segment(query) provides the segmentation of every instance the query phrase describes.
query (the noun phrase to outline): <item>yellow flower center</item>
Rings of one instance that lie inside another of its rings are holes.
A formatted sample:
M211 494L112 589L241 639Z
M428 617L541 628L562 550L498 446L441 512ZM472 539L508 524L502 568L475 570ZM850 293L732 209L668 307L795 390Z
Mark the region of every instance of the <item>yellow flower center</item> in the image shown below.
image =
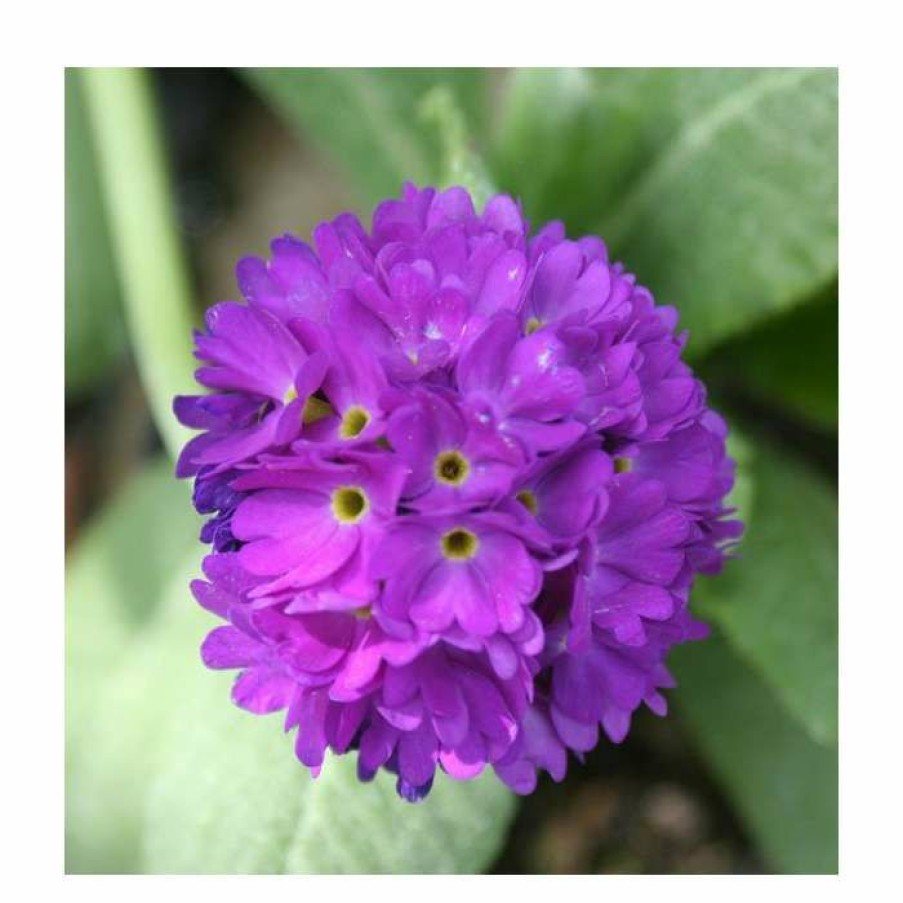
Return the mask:
M458 450L447 450L436 456L434 467L434 473L437 480L445 485L458 486L464 483L469 476L470 466L469 462Z
M358 437L366 427L370 421L370 415L367 410L359 406L352 406L345 411L339 429L339 434L341 438L346 440Z
M516 498L534 517L538 511L538 501L536 496L530 489L524 489L516 494Z
M615 473L626 473L632 471L632 462L630 458L622 457L616 457L614 460L614 469Z
M333 415L334 411L331 405L326 401L314 396L309 396L305 403L302 416L303 423L308 424L314 423L325 418Z
M543 326L543 322L537 317L532 317L527 320L525 330L525 334L529 336L535 332Z
M356 524L365 516L369 509L369 501L365 493L360 487L350 486L343 486L335 489L332 494L331 503L333 514L337 521L344 524Z
M479 548L479 541L475 534L464 528L459 527L445 533L441 539L441 547L443 555L450 560L464 561L473 558Z

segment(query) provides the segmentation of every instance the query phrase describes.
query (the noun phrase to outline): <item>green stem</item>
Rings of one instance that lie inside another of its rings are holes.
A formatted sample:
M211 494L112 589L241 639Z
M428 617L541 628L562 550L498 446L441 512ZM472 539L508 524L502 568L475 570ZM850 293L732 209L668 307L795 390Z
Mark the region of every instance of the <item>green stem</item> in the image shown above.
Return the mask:
M497 192L483 161L470 145L466 122L453 94L447 86L437 86L425 95L419 106L420 119L437 130L443 156L442 176L439 180L440 187L459 185L469 190L478 211L482 209L488 199Z
M143 69L85 69L82 73L114 248L125 298L126 317L139 372L155 423L170 454L175 456L190 434L176 422L171 409L173 396L193 390L191 339L193 321L190 283L177 229L171 189L149 76Z

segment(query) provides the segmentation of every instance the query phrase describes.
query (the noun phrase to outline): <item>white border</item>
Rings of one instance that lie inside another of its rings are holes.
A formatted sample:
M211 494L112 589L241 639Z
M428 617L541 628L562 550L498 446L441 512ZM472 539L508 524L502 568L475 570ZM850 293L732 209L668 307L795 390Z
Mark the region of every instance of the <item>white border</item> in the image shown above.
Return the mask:
M462 892L476 896L629 893L632 902L684 893L696 900L813 894L822 899L894 886L900 838L899 742L896 737L901 590L895 566L901 557L900 394L900 167L903 160L899 126L899 29L881 10L891 6L859 0L842 17L831 2L577 4L558 0L553 4L484 2L343 4L271 3L257 6L158 1L151 5L83 2L54 10L41 5L7 12L2 104L4 312L3 347L3 460L7 496L3 503L4 657L3 819L5 830L3 879L6 899L70 897L95 901L214 894L221 902L254 894L313 899L358 895L415 899ZM62 605L63 595L62 340L62 65L227 65L841 65L841 515L842 878L643 878L371 879L62 878Z

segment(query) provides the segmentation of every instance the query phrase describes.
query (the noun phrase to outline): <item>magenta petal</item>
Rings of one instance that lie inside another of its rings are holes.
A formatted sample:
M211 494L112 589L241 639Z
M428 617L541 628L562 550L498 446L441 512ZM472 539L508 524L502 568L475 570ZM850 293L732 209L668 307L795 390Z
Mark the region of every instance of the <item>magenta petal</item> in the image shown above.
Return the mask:
M326 736L325 723L329 704L324 692L313 692L305 695L301 704L298 732L295 745L295 751L298 758L305 766L316 767L322 765L328 741Z
M460 389L465 393L476 393L496 390L502 385L505 373L504 368L509 353L519 334L519 325L513 316L497 315L488 324L478 339L463 353L458 366L457 379Z
M232 627L225 626L216 628L208 634L202 646L201 652L203 661L208 667L216 669L228 669L247 666L255 663L263 652L261 644Z
M426 783L432 778L435 771L438 750L436 737L431 727L424 722L419 728L409 733L402 734L398 742L398 754L399 774L413 785L418 786Z
M524 610L538 594L541 583L541 569L518 540L499 532L487 535L483 539L477 566L488 589L488 595L494 602L500 626L504 633L511 633L519 629L524 621Z
M448 749L443 749L439 756L442 767L449 775L460 780L469 780L481 774L486 766L485 752L481 750L466 759L459 746Z
M482 636L489 636L496 630L498 622L494 607L486 592L484 585L472 568L464 564L448 563L435 568L421 586L410 610L411 619L424 630L441 631L450 625L455 617L466 631Z
M206 316L208 334L197 338L198 356L210 364L198 370L198 379L210 388L226 390L240 390L280 400L293 383L296 372L306 358L305 352L282 323L266 311L229 302L224 302L209 309Z
M573 288L582 265L583 255L578 245L568 242L562 242L542 258L537 268L531 298L531 310L540 320L545 321L557 318L568 311L567 300Z
M490 316L500 311L508 310L516 311L521 304L524 283L528 272L527 260L522 252L513 250L504 253L493 264L486 275L481 292L474 309L475 313Z
M374 771L388 760L394 750L398 737L398 732L381 719L377 719L368 726L361 736L360 747L360 761L369 770Z
M284 575L269 585L271 592L290 586L310 586L332 574L346 561L359 543L357 528L338 525L322 497L301 491L283 490L265 490L244 501L238 508L233 519L233 533L248 542L239 553L242 566L252 573L263 576Z
M240 707L255 714L267 714L284 709L289 703L295 690L295 683L284 675L278 674L268 667L253 667L243 671L232 687L232 700Z
M393 705L377 704L376 708L388 724L397 729L405 732L412 731L419 727L424 721L424 714L423 705L416 699L411 699L404 703Z
M562 740L569 748L579 752L586 752L594 748L598 741L598 726L594 723L587 724L568 717L558 709L553 707L551 711L551 716L555 729Z

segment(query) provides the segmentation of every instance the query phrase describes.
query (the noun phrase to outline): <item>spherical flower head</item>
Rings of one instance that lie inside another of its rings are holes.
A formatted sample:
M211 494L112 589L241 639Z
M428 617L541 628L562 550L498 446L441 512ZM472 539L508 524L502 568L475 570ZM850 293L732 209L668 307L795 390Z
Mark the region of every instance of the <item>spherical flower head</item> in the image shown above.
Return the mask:
M601 740L623 741L638 706L665 715L664 689L674 685L665 663L673 645L706 635L688 609L695 575L717 573L743 529L724 502L735 480L724 421L707 407L705 390L681 357L688 337L676 332L677 318L610 257L599 237L569 240L560 222L531 233L516 201L499 194L478 213L463 187L440 191L407 185L401 196L378 205L368 230L350 213L315 228L312 247L289 235L274 240L270 259L245 258L236 269L243 300L215 304L196 338L197 380L208 392L174 401L179 421L200 431L184 448L176 473L195 479L194 506L208 518L200 537L213 546L193 591L199 603L223 621L203 642L202 657L210 668L238 670L232 700L254 714L284 710L298 760L317 774L327 752L356 755L361 781L390 770L404 799L416 802L429 792L437 769L464 781L491 767L515 792L530 793L541 770L561 781L571 752L581 756Z

